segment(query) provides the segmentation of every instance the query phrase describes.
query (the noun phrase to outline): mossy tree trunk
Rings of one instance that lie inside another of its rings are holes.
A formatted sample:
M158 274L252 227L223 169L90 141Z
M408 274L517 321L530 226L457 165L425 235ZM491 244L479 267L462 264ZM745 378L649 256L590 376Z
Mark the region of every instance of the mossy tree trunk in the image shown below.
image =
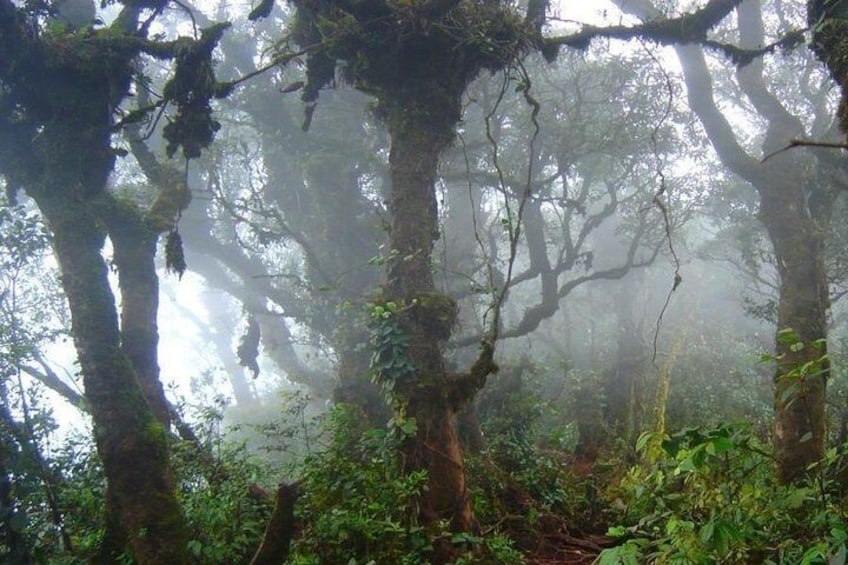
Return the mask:
M12 189L23 188L34 199L52 232L54 251L61 273L61 281L70 309L73 336L81 368L88 410L92 417L95 441L107 481L107 530L100 561L113 564L124 550L139 564L187 563L187 535L169 462L166 414L161 405L161 389L158 385L156 358L156 286L152 260L156 237L146 233L141 239L133 239L130 225L118 225L114 232L127 235L114 241L124 295L122 328L102 251L114 202L106 192L107 180L114 166L115 152L112 147L113 110L129 86L138 49L121 42L122 32L131 33L142 7L125 8L110 39L115 44L93 47L85 43L99 39L94 34L62 37L62 41L47 41L26 27L26 14L5 0L0 0L0 73L4 86L0 99L0 172ZM142 379L155 390L148 397Z
M462 401L470 399L477 390L469 390L466 398L453 398L442 349L456 315L455 302L436 290L432 269L433 245L439 234L435 184L440 154L453 140L455 121L445 115L458 116L456 107L447 107L436 102L447 98L442 95L431 95L423 88L399 92L388 101L388 126L391 137L390 167L391 187L389 206L392 219L389 242L391 257L387 265L386 298L408 308L403 318L404 330L410 338L410 347L407 353L417 372L413 381L397 391L407 416L417 420L417 437L408 445L407 462L411 469L427 469L427 489L421 504L422 517L429 522L447 518L456 529L468 529L471 521L471 511L455 418ZM448 98L451 104L459 101L459 92Z
M780 280L776 353L778 364L775 375L774 404L775 415L774 446L779 477L784 483L802 479L808 466L823 457L826 437L825 416L826 379L829 365L826 359L827 319L829 304L829 293L824 261L825 226L819 221L823 213L811 214L804 188L794 183L791 178L775 172L772 185L760 187L760 218L765 225L774 249ZM789 340L781 331L790 328L795 335ZM809 372L801 369L806 366L810 367Z
M121 296L120 329L120 346L131 365L152 414L165 431L170 430L171 422L170 408L159 377L158 350L158 308L159 290L155 262L159 234L147 225L139 209L128 203L121 205L105 196L107 208L99 210L98 216L108 231L113 247L113 263L118 271ZM124 521L119 490L110 483L107 487L106 529L101 549L101 563L111 563L114 555L124 549L132 536ZM166 461L165 472L170 472Z
M147 401L157 420L168 430L171 422L170 411L159 376L158 351L158 322L159 289L155 261L159 234L148 228L134 210L129 210L124 213L112 215L110 221L117 225L108 224L110 241L113 245L113 261L119 273L119 285L121 293L121 309L120 324L122 349L132 364Z
M371 0L355 3L295 0L298 15L293 37L303 45L315 44L329 35L335 37L326 50L309 54L307 80L302 96L312 114L319 89L335 81L337 61L345 61L343 74L359 89L378 98L378 113L385 119L391 139L389 209L391 216L384 299L399 306L397 321L409 344L404 350L409 362L403 382L384 382L393 375L380 375L384 388L390 389L391 402L398 418L416 418L417 436L408 442L404 459L409 470L427 470L429 486L421 496L421 516L426 524L448 519L455 530L469 529L473 522L455 419L458 411L471 400L495 367L492 361L496 331L483 342L479 357L467 373L447 373L442 348L450 335L457 316L456 301L436 288L432 271L433 245L439 235L438 208L435 189L440 153L452 142L461 113L461 98L469 82L483 70L498 71L514 63L531 45L537 36L510 4L439 1L403 5Z
M119 511L110 518L120 522L118 530L125 530L133 557L140 563L185 563L187 538L182 513L175 494L174 481L169 465L167 432L150 407L132 363L123 349L115 302L108 278L108 267L101 253L105 238L97 218L80 202L66 194L36 192L32 193L53 232L55 253L62 273L62 283L72 315L72 329L82 371L86 395L94 424L95 441L107 476L110 501ZM103 557L104 563L116 559L113 554Z

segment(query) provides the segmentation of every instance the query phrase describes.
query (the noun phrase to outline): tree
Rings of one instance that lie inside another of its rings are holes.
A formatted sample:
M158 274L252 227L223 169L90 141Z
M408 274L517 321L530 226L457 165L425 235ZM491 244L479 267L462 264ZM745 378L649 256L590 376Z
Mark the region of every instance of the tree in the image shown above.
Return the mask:
M310 80L304 94L307 101L314 101L320 88L334 79L336 60L345 60L348 78L356 87L375 96L392 140L389 160L390 188L388 206L391 218L383 302L399 305L396 313L398 329L408 340L402 350L375 352L404 358L387 359L379 378L383 387L391 391L397 418L406 417L416 421L415 436L409 443L405 458L410 469L427 469L429 485L421 504L421 516L427 523L447 518L458 531L471 528L472 515L454 416L484 383L487 375L493 370L494 343L484 342L479 359L467 373L448 373L442 350L458 314L454 299L436 290L431 268L433 244L438 237L438 208L434 187L440 155L452 142L461 112L461 96L471 80L484 69L497 70L512 64L520 53L530 45L531 34L517 14L506 6L477 4L437 3L395 8L382 2L345 5L307 1L298 3L298 40L306 45L331 36L327 50L309 57ZM406 370L393 370L397 362Z
M109 563L127 549L139 563L186 563L186 534L169 464L167 429L169 417L158 379L156 315L158 292L153 260L159 233L169 230L180 211L188 203L185 183L175 182L146 209L106 191L118 151L111 145L113 131L120 128L116 112L137 76L136 61L143 52L163 59L175 59L177 72L164 91L178 111L165 131L171 155L181 148L189 158L210 142L217 126L210 118L209 99L213 95L210 54L224 28L220 26L205 30L197 41L185 38L166 43L146 40L149 22L140 19L144 10L162 11L162 2L126 2L113 24L103 29L42 26L46 14L34 4L21 8L6 0L0 3L0 169L11 201L22 188L35 201L49 226L71 314L73 332L98 449L108 482L108 520L102 560ZM108 233L112 244L123 297L120 323L102 249ZM127 116L127 122L145 116L143 112Z
M377 99L377 109L391 136L389 210L391 219L383 296L374 313L378 331L388 339L377 342L375 354L382 387L390 392L397 419L415 418L415 436L409 443L405 459L411 469L427 469L429 482L420 511L426 522L448 518L455 529L466 529L473 523L454 418L459 409L472 399L494 368L494 343L500 329L499 306L511 281L510 266L503 287L496 291L494 315L477 359L466 372L447 372L442 351L457 317L456 301L436 288L432 273L433 242L439 237L438 204L434 187L440 155L451 145L461 113L461 98L471 80L484 70L514 69L519 78L518 87L531 107L538 109L527 78L518 63L522 54L537 47L553 57L559 45L584 45L601 31L592 28L569 37L544 41L540 32L546 5L537 3L524 17L508 4L433 1L410 5L373 1L356 3L303 0L296 2L297 20L293 36L303 46L323 44L310 53L303 98L307 105L306 128L315 111L319 89L335 80L337 62L343 62L342 78ZM670 42L681 40L687 31L695 42L728 13L735 3L713 0L700 14L701 18L689 17L654 25ZM505 219L515 254L525 202L533 187L525 184L519 209ZM643 30L629 29L610 32L638 36Z
M848 12L842 2L832 2L825 0L807 0L807 22L812 30L812 42L811 47L817 56L827 67L832 77L840 87L842 95L837 115L839 127L843 134L848 135L848 67L845 56L848 45Z
M780 281L777 315L778 329L774 399L775 417L774 447L780 479L789 482L802 479L809 465L818 461L824 453L825 431L825 388L828 365L825 359L829 299L824 257L825 239L835 198L845 179L838 163L828 154L821 151L783 151L794 138L807 131L805 124L768 88L763 76L763 61L756 59L748 61L736 71L737 84L764 125L761 151L770 158L764 163L742 145L728 118L718 108L713 93L713 81L701 48L689 45L682 45L674 48L682 65L690 107L699 119L721 161L735 174L746 180L759 194L759 219L764 224L775 253ZM746 0L736 8L739 25L739 37L742 47L756 49L764 43L762 7L756 0ZM661 17L661 12L648 3L617 2L622 9L643 19ZM804 366L812 370L799 373Z

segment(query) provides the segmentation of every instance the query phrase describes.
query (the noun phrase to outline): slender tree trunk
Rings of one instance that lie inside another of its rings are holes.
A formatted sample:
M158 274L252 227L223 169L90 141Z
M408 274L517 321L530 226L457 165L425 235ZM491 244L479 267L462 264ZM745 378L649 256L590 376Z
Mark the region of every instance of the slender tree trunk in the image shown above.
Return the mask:
M101 254L105 236L99 229L97 219L88 212L84 204L57 191L46 191L33 194L53 233L55 253L62 273L62 282L72 315L72 330L82 369L85 389L94 425L95 441L104 466L110 494L120 514L112 519L119 520L127 533L132 555L139 564L187 563L186 545L187 537L181 510L176 498L173 478L169 465L167 430L153 414L132 364L122 348L115 302L108 280L108 268Z
M157 419L167 430L170 426L170 409L159 376L158 349L159 336L157 323L159 300L159 289L155 263L158 234L146 228L137 216L110 218L119 225L111 225L109 230L114 252L114 263L118 269L121 294L121 347L133 366L149 405Z
M607 399L606 420L607 424L617 435L625 437L629 442L633 442L641 431L645 373L645 353L642 347L641 333L634 315L634 293L642 284L642 277L638 276L634 282L617 290L613 296L618 327L616 360L606 383L606 395Z

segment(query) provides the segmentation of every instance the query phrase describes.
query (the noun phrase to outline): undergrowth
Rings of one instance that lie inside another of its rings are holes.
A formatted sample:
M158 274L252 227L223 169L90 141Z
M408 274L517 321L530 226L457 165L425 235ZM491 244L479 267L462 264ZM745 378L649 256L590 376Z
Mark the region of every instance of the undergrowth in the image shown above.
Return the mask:
M809 481L795 485L782 485L777 482L769 446L758 438L748 424L724 424L714 428L687 428L664 439L648 432L641 436L636 448L647 463L631 468L618 489L612 491L613 505L623 509L619 523L607 533L620 539L620 544L603 552L597 562L601 565L651 563L710 564L714 563L817 564L845 563L848 534L844 493L839 469L845 469L845 450L831 449L822 463L811 468Z
M400 444L415 435L415 421L410 419L387 429L361 430L354 408L339 406L327 415L329 445L306 460L300 485L302 494L295 509L302 527L288 563L295 565L317 565L322 563L423 565L431 562L436 543L449 543L456 549L455 565L465 565L490 563L517 564L522 562L521 554L513 548L507 539L496 534L451 533L444 522L432 527L425 527L419 522L417 500L425 487L426 475L424 471L404 472L399 448Z

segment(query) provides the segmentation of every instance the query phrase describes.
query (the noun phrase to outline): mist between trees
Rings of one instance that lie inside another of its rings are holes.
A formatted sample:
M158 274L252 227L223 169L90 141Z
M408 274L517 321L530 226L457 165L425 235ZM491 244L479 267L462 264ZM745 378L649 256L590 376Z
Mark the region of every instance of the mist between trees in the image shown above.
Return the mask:
M616 0L581 9L567 3L434 0L265 0L253 5L128 0L0 1L0 178L6 193L0 213L0 557L7 563L273 564L572 563L845 563L848 552L845 501L848 408L843 361L846 352L846 108L848 17L840 2Z

